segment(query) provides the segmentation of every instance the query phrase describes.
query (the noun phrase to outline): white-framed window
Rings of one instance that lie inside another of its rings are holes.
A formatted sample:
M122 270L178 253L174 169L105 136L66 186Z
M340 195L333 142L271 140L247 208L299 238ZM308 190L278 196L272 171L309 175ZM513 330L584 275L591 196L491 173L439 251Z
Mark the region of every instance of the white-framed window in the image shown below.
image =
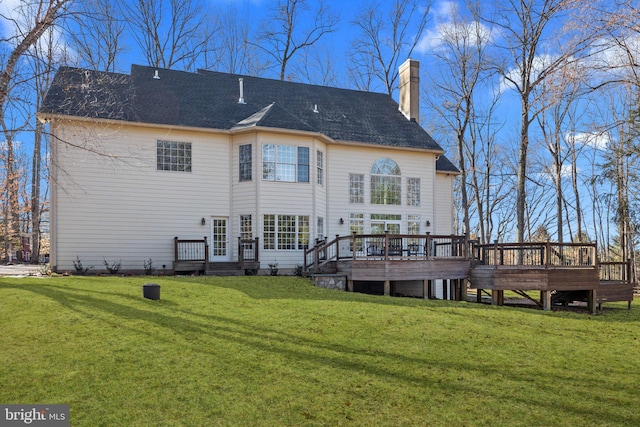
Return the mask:
M392 234L399 234L401 231L401 224L402 216L399 214L370 214L370 234L383 234L387 231Z
M420 178L407 178L407 206L421 206L420 191Z
M253 238L252 214L247 214L245 215L240 215L239 219L240 231L239 235L242 240L249 240Z
M250 144L239 145L239 182L248 181L252 181L252 145Z
M364 234L364 219L365 215L362 213L349 213L349 230L350 234Z
M349 203L356 204L364 204L364 174L359 174L349 173Z
M397 164L392 160L387 158L377 159L371 169L371 204L386 205L401 205L401 176L400 169Z
M416 235L421 234L421 230L420 223L421 216L419 215L408 215L407 218L407 230L408 234L414 234Z
M350 234L355 234L360 235L364 234L364 223L365 213L349 213L349 230ZM357 240L354 247L353 240L351 238L350 251L363 251L363 243L361 238Z
M309 147L300 147L285 145L263 144L263 175L263 180L272 181L295 182L309 182Z
M317 184L322 185L324 185L324 154L323 152L318 150L317 153L317 157L316 161L317 167Z
M192 147L191 143L178 142L172 141L163 141L157 140L157 170L162 171L169 171L192 172Z
M309 243L310 229L309 216L301 215L265 214L263 218L264 236L263 234L264 249L293 250L298 250L308 248Z
M324 239L325 234L324 229L324 218L322 217L317 217L317 233L316 235L318 240L320 240Z

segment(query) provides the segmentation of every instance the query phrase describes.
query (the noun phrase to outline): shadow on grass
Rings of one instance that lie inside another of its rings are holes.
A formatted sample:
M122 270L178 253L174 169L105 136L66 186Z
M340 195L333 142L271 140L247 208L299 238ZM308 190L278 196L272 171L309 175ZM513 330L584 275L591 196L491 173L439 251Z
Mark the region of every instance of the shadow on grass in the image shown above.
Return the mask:
M466 309L486 310L503 309L515 310L545 316L554 315L581 318L586 316L599 321L610 322L640 322L640 310L634 306L630 311L625 303L607 303L595 318L587 309L567 310L561 307L555 307L550 311L544 311L535 307L524 307L516 305L506 305L502 307L493 306L485 303L465 302L407 297L393 297L324 289L315 286L311 280L296 277L278 276L205 277L197 276L186 277L182 276L162 277L162 282L189 283L195 283L239 291L256 300L273 299L316 300L360 302L407 307L417 307L431 309L462 307ZM636 302L640 304L640 298L636 298Z
M88 288L79 288L42 283L28 286L0 285L4 288L12 288L30 292L50 299L71 311L95 318L97 313L104 314L99 319L174 345L177 353L187 344L195 352L211 354L201 343L209 342L213 338L244 346L250 350L283 356L295 362L314 363L358 375L362 374L425 389L437 393L465 393L518 403L528 406L545 407L550 411L589 417L599 417L613 423L632 424L639 421L636 415L624 415L620 410L620 401L604 398L602 391L619 392L611 383L605 384L585 372L566 371L552 374L542 368L533 378L515 367L500 365L490 360L478 360L457 356L431 358L429 348L450 345L448 336L442 336L427 343L423 357L416 357L392 351L389 346L360 347L333 342L331 336L325 339L304 337L300 332L267 327L259 318L252 322L221 315L200 313L181 308L189 302L150 301L123 293L115 293ZM525 398L512 395L510 389L493 386L489 388L463 381L468 374L490 379L494 385L499 377L517 383L519 388L545 391L531 394ZM177 343L166 338L154 327L135 327L125 321L148 322L160 328L166 328L181 336L195 334L197 339ZM580 390L574 397L573 403L549 400L556 384ZM320 290L305 298L303 293L289 298L301 299L345 301L344 294L339 296L331 291ZM381 297L385 305L416 305ZM363 296L355 301L375 302L377 297ZM264 300L265 289L252 291L257 297ZM586 400L598 408L587 411L583 405ZM116 297L132 304L115 302ZM245 292L237 286L227 287ZM214 286L225 287L217 281Z

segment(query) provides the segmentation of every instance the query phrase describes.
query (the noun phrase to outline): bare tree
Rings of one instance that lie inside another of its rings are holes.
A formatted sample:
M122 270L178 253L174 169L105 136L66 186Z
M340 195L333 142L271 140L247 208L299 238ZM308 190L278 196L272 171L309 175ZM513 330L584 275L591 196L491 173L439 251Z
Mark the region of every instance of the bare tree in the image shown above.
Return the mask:
M67 20L68 25L65 32L70 46L75 52L77 56L76 61L82 66L95 70L116 71L119 57L125 52L123 37L126 26L118 8L114 5L113 0L85 0L78 4L78 8L73 15L74 19Z
M185 70L192 70L207 52L213 49L213 38L218 29L217 23L205 13L204 9L195 0L134 0L130 2L123 2L123 11L126 15L134 39L150 66L166 68L172 68L179 66Z
M531 125L544 108L544 104L540 103L538 97L541 92L543 82L558 69L571 63L576 54L587 47L589 41L583 39L557 38L554 51L550 51L553 32L558 34L558 28L551 26L566 12L575 6L573 0L509 0L498 4L495 10L495 18L484 18L502 32L504 45L499 47L504 53L498 66L507 86L515 90L520 98L520 127L517 178L517 190L516 213L517 217L516 238L518 242L524 241L526 224L526 206L527 200L526 185L528 177L527 172Z
M349 72L357 88L363 90L371 90L374 81L380 81L388 94L392 94L397 85L399 65L407 58L411 56L425 30L430 7L417 0L394 0L389 9L381 3L369 2L352 23L356 28L358 34L351 47Z
M546 147L551 159L551 166L547 170L555 189L556 223L556 236L558 242L563 242L565 231L564 217L566 204L566 198L563 185L568 168L564 162L576 156L571 150L575 149L575 145L566 143L566 130L568 126L576 105L584 91L582 77L585 73L575 62L559 68L540 84L541 89L539 100L543 105L536 117Z
M46 199L42 200L41 182L43 178L43 153L46 149L47 139L44 124L36 118L33 137L33 152L31 166L31 189L29 201L29 208L31 224L31 245L32 263L38 263L40 258L41 222ZM58 44L59 39L54 33L54 28L49 28L42 39L32 47L30 58L30 68L34 76L33 83L36 111L40 108L52 81L58 60L64 58L64 50Z
M10 109L10 92L17 90L21 90L18 84L29 80L29 75L24 75L21 80L17 78L21 61L30 48L34 46L47 30L51 28L63 15L72 0L50 0L28 1L21 1L16 9L12 11L12 16L2 15L5 22L11 24L8 29L10 34L0 40L0 46L5 51L1 61L0 76L0 125L5 138L6 149L5 164L5 178L4 187L6 192L8 209L4 216L6 227L5 235L6 241L13 239L19 235L20 208L19 197L20 174L16 165L15 137L17 132L23 125L16 125L14 120L19 113L7 113ZM10 251L7 247L6 253L8 256ZM23 119L22 123L26 123L27 119Z
M432 103L431 108L438 112L455 135L459 170L461 183L460 188L463 231L468 236L470 232L470 197L468 193L468 172L471 164L475 164L477 159L468 157L469 153L475 156L475 148L477 141L478 130L469 128L481 125L480 119L476 117L477 91L482 80L490 78L488 71L487 48L490 38L490 30L476 20L466 20L457 11L453 14L451 23L438 27L442 44L434 52L437 62L442 65L442 75L433 75L436 99ZM476 207L482 218L483 206L479 204ZM481 235L484 236L483 221L480 220ZM430 98L431 90L425 94ZM435 82L436 77L441 78Z
M259 54L259 48L251 41L255 35L253 34L249 19L243 14L239 16L237 8L230 6L220 14L220 28L217 34L215 48L205 53L204 67L215 69L230 73L252 75L256 76L261 74L268 66Z
M317 7L312 9L307 0L279 0L272 10L272 14L262 23L258 38L261 43L257 45L269 56L274 60L279 69L279 79L285 81L287 68L293 56L318 42L324 36L335 31L339 20L338 16L321 0L317 3ZM305 25L303 20L308 20L311 24Z
M331 49L324 47L319 47L311 51L306 51L302 53L303 59L298 66L292 67L297 78L294 80L311 84L316 84L328 86L338 87L342 85L339 78L339 71L334 61L335 56Z

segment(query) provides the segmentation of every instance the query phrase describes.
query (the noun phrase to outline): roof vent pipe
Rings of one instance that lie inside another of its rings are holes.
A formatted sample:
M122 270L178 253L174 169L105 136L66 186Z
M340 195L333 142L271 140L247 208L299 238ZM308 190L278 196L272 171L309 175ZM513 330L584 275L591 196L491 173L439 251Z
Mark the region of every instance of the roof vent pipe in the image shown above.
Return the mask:
M156 69L154 74L153 79L160 79L158 72L158 70Z
M243 78L239 78L239 94L240 94L238 102L240 104L246 104L244 97L244 91Z
M319 113L318 106L316 103L314 106L314 108L313 112L315 113Z

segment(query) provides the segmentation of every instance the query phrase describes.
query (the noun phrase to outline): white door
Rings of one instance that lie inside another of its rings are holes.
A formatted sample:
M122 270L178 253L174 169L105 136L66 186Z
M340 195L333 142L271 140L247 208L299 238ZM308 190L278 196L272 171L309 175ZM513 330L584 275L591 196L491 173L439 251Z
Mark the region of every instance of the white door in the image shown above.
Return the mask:
M224 217L211 217L211 238L209 251L210 253L210 262L224 262L229 261L229 239L228 218Z

